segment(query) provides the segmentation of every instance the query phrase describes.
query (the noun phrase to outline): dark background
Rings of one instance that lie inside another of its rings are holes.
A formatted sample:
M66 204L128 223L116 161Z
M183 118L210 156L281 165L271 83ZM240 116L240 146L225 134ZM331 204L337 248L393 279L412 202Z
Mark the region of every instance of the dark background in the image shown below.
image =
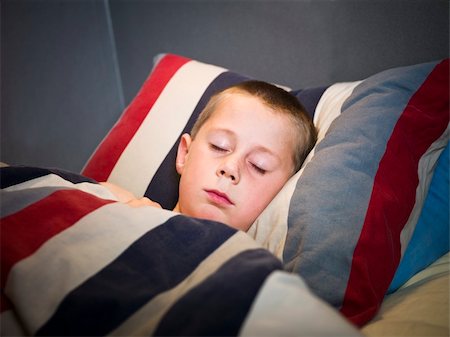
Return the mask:
M410 1L388 0L381 1L347 0L324 1L204 0L161 0L1 0L1 137L0 160L7 163L42 166L54 166L79 172L96 147L135 95L151 69L154 55L164 52L175 53L222 66L264 80L287 85L294 89L327 85L337 82L359 80L386 69L446 58L449 54L449 2L436 0Z

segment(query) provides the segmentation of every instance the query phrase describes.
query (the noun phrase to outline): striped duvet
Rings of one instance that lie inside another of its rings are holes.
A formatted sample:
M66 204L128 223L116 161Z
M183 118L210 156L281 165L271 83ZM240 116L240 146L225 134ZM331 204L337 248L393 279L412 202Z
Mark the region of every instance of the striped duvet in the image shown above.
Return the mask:
M28 167L1 167L1 221L2 305L1 309L2 335L18 334L45 335L244 335L276 335L284 331L300 335L314 333L337 333L343 335L358 335L357 331L327 305L310 292L300 277L283 272L281 261L260 246L246 234L219 223L189 218L173 212L149 207L134 208L115 201L106 189L88 178L59 170ZM327 324L318 326L310 320L318 315L328 317Z

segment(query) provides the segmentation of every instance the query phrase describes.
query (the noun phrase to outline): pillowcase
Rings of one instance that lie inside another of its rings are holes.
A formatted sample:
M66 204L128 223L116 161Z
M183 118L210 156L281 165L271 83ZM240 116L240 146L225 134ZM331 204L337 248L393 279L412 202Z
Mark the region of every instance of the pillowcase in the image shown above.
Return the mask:
M179 139L182 134L190 131L198 116L214 93L234 84L252 79L248 76L239 74L218 66L208 64L171 54L162 54L155 57L155 66L139 92L124 112L118 121L96 150L82 170L82 174L99 181L109 181L127 189L137 196L145 196L160 203L163 208L173 209L178 199L179 176L175 168L175 162ZM313 111L325 87L295 91L294 95L306 102L305 108Z
M375 314L393 278L401 257L405 258L409 241L414 232L438 157L448 142L448 60L441 63L430 63L389 70L359 82L338 83L329 87L293 91L313 117L319 132L319 140L300 171L287 184L251 227L247 233L283 260L286 269L301 275L316 294L337 308L353 322L362 325ZM82 173L99 181L110 181L128 189L138 196L144 195L159 202L164 208L173 209L178 197L178 175L175 169L175 159L179 136L190 129L211 95L219 89L250 78L214 65L207 64L176 55L162 55L138 94L92 156Z
M341 106L335 106L340 112L339 116L332 122L323 140L317 144L314 155L294 184L287 217L287 234L283 252L283 259L286 269L298 273L304 277L314 292L336 307L355 324L362 325L376 313L385 295L412 236L422 210L437 160L448 143L449 106L448 95L449 60L387 70L371 77L356 86ZM441 231L429 233L434 241ZM448 205L437 212L448 213ZM320 115L320 101L315 115ZM332 99L325 93L323 99Z
M146 196L161 204L163 208L173 209L178 198L178 175L175 169L175 162L178 140L182 133L189 131L197 116L206 103L206 98L218 89L241 79L238 75L227 73L224 68L208 65L178 55L157 55L157 63L137 95L99 146L81 173L100 181L109 181L127 189L137 196Z

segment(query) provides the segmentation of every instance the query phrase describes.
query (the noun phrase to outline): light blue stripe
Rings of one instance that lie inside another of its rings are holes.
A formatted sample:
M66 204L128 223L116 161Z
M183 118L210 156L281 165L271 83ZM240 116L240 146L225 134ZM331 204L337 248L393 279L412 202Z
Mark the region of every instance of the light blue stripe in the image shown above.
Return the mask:
M418 220L415 230L388 291L390 293L396 290L406 282L410 278L449 251L449 183L449 144L440 155L421 214Z
M63 189L67 189L67 187L42 187L38 188L33 188L22 190L10 191L0 190L0 199L1 203L0 212L2 218L10 215L15 213L48 196L56 191Z

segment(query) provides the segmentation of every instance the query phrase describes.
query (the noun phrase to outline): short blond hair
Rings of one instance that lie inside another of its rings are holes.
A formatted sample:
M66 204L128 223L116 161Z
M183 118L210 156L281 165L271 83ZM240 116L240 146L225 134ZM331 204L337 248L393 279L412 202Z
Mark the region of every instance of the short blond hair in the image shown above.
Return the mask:
M294 170L293 174L300 169L307 156L314 146L317 140L317 131L311 119L302 105L294 96L285 90L274 85L262 81L250 80L229 87L213 95L203 110L200 114L191 131L191 136L193 140L201 128L214 112L218 104L231 94L240 93L256 97L275 112L283 113L291 120L297 131L297 136L295 150L293 154Z

